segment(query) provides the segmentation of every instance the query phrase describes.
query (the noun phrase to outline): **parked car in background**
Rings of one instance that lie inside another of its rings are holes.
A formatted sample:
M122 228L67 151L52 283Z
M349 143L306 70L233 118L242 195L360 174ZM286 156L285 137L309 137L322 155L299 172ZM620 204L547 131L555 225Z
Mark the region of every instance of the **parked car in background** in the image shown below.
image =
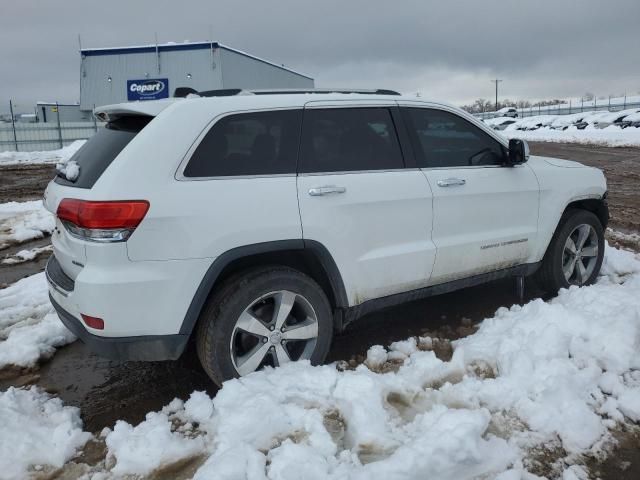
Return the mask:
M498 117L490 119L484 120L486 124L495 130L504 130L508 126L513 124L517 122L517 120L511 117Z
M582 121L585 117L594 112L586 112L582 113L577 113L573 114L561 115L557 116L555 120L549 125L550 128L556 130L565 130L572 126Z
M608 115L604 115L600 117L594 122L594 126L599 129L606 128L610 126L617 126L623 128L629 124L626 123L626 117L633 114L640 112L640 109L628 109L624 110L615 112L611 112L610 111Z
M527 117L522 119L518 121L516 128L517 130L526 131L531 131L539 129L539 128L549 126L557 117L554 115L536 115L538 116Z
M503 108L498 110L496 113L498 117L509 117L516 118L518 117L518 113L516 108L514 107L505 107Z
M588 126L592 126L598 121L602 118L607 116L612 112L604 111L595 111L585 115L581 120L576 122L574 125L577 129L582 130L588 127Z
M510 120L505 120L497 125L493 125L495 126L493 128L500 131L506 129L508 126L513 124L516 123L516 120L512 119Z
M624 128L629 127L640 128L640 112L629 115L624 119L622 127Z

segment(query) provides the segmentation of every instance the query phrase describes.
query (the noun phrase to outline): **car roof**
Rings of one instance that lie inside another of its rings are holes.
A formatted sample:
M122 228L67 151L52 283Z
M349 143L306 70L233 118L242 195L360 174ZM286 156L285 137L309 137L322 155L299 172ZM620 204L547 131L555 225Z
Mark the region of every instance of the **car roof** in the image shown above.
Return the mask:
M335 102L336 106L343 102L348 102L352 104L376 104L402 102L439 105L460 110L456 107L441 101L434 101L412 95L383 94L367 93L274 93L268 95L260 94L255 95L251 93L227 96L201 97L197 95L190 95L185 98L175 98L129 102L98 107L93 111L97 118L104 121L125 115L139 115L156 116L171 105L179 103L182 108L192 105L210 104L213 109L220 111L236 111L253 109L282 108L301 108L309 104L317 103L330 104Z

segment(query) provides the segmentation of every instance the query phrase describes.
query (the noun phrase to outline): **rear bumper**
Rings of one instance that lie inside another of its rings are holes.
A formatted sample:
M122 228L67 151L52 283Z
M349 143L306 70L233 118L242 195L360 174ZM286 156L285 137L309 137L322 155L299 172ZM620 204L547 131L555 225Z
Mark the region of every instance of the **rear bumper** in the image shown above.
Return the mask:
M189 336L177 334L173 335L118 337L101 337L88 332L80 321L56 302L50 293L50 300L60 319L65 326L94 352L98 355L109 359L121 361L149 361L172 360L179 358L186 346Z

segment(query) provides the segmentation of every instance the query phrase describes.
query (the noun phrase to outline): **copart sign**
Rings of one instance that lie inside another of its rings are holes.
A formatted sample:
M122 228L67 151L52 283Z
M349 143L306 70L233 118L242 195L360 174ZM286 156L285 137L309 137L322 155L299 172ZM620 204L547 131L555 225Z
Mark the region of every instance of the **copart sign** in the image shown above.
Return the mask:
M127 97L129 101L140 100L152 100L164 98L168 98L169 94L169 83L167 78L155 79L131 80L127 80Z

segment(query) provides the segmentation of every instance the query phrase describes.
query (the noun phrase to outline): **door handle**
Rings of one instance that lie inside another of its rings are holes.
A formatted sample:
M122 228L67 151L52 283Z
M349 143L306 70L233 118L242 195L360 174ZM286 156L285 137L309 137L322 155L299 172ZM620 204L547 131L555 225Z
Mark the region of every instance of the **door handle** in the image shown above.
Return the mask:
M440 187L461 186L466 184L466 180L465 179L453 178L446 178L448 179L438 180L436 184Z
M346 192L346 188L339 186L322 186L320 187L316 187L309 189L308 194L311 196L322 196L332 194L340 194Z

